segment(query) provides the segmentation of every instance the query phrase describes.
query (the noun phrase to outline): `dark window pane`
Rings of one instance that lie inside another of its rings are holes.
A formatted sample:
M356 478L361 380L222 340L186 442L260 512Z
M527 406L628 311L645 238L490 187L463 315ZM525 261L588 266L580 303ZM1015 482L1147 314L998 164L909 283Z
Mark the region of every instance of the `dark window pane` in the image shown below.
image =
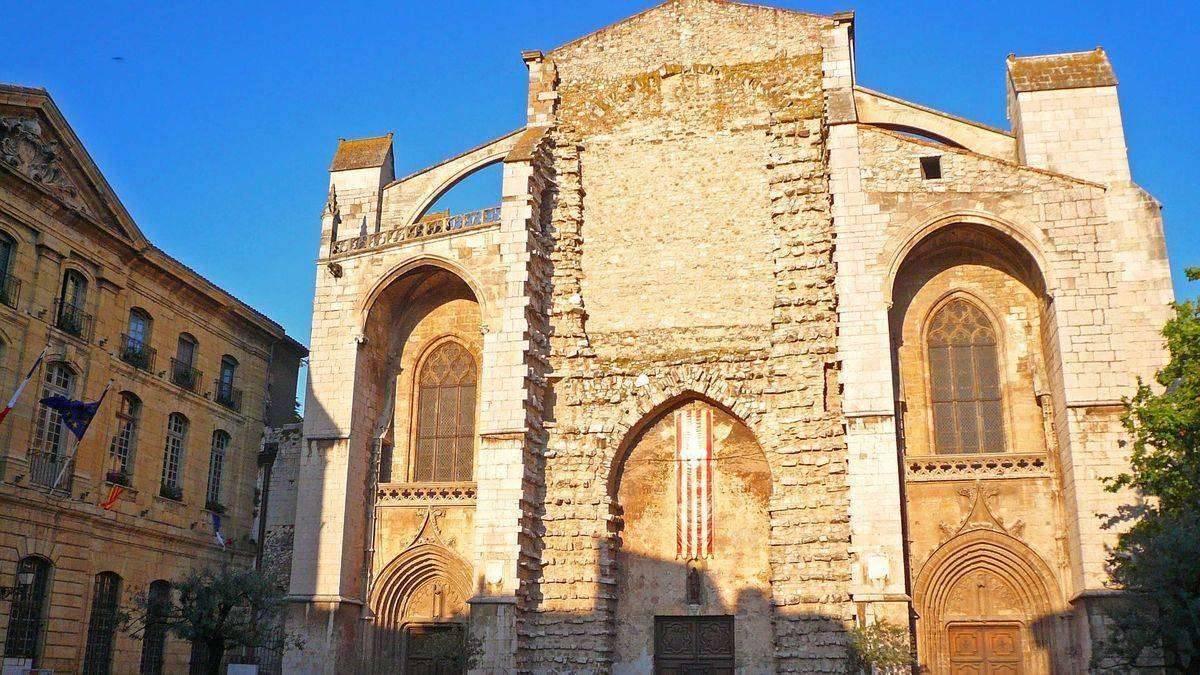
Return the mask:
M940 308L931 320L927 340L935 450L940 453L1002 452L1005 448L1001 396L1001 380L996 333L987 317L981 310L965 300L955 299Z

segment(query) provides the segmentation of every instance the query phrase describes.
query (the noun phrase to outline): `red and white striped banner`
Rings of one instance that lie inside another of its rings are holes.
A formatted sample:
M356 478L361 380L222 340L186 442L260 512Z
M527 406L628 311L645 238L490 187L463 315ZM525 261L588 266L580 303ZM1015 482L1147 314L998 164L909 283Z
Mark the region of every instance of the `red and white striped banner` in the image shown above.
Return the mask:
M687 561L712 556L712 412L706 408L694 407L676 412L676 477L677 499L677 557Z

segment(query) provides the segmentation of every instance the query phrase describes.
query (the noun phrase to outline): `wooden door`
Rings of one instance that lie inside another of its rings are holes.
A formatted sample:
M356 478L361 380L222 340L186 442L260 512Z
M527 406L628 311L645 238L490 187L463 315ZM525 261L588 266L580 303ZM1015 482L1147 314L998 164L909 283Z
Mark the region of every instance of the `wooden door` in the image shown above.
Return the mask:
M1020 642L1020 625L984 623L980 624L956 624L948 627L948 633L951 675L1019 675L1022 671L1022 652Z
M673 616L669 617L655 617L655 673L659 675L732 675L734 664L733 616Z

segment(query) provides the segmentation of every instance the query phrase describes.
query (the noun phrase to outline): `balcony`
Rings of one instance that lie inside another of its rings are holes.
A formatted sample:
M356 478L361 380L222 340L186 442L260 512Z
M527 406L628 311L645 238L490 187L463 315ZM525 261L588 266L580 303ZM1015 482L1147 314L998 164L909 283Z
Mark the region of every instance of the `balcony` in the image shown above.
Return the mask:
M30 481L33 485L61 492L70 492L72 486L73 470L62 471L69 463L69 459L61 453L35 450L29 453L29 475ZM55 484L61 472L63 476L61 481L55 488Z
M55 304L55 318L54 325L59 329L69 334L85 340L90 340L93 318L76 305L59 300Z
M150 347L143 342L126 334L121 334L120 356L121 360L141 370L149 372L153 371L156 355L156 350Z
M500 222L501 206L496 206L466 213L419 221L407 226L341 240L333 243L331 254L335 255L360 250L377 248L391 244L412 240L470 230Z
M198 385L202 378L202 375L200 371L192 367L190 363L184 362L175 358L171 358L171 369L170 373L171 381L178 386L189 391L195 392Z
M0 282L0 303L16 310L18 305L21 287L21 281L10 275L5 275Z
M160 488L159 495L164 498L172 501L181 502L183 496L182 489L179 485L160 484Z
M219 404L232 410L240 412L242 403L242 390L234 387L229 383L218 379L214 381L214 401Z

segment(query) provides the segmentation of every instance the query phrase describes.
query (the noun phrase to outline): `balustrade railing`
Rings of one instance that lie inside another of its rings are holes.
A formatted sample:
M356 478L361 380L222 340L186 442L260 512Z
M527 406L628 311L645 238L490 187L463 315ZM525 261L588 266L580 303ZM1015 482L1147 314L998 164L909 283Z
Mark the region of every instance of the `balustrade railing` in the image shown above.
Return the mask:
M153 371L156 355L156 350L146 345L143 341L122 333L120 357L123 361L145 371Z
M331 253L336 254L365 249L369 249L414 239L468 230L500 222L500 205L471 212L417 222L407 226L386 230L371 234L358 236L334 242Z
M229 383L218 379L214 381L214 401L221 405L235 411L240 411L242 403L242 390L234 387Z
M59 491L70 492L72 484L72 470L67 466L70 461L67 455L57 452L33 450L29 454L29 481L36 486L53 489ZM61 473L63 478L56 484ZM63 467L67 467L66 472Z
M59 300L55 304L55 326L64 332L86 340L90 339L90 334L92 326L92 316L76 305Z
M195 391L202 378L201 372L193 367L188 363L172 357L170 360L171 364L171 380L174 384L190 391Z

